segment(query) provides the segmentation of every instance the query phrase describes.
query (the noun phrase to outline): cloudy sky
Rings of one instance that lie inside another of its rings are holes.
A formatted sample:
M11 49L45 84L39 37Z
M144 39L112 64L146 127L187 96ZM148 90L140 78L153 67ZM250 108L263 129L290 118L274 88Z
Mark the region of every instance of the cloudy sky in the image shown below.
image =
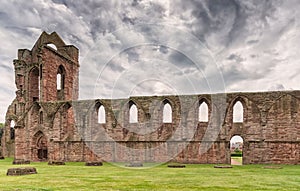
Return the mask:
M4 121L5 112L10 102L14 99L16 88L14 83L13 62L17 55L17 49L22 48L31 49L42 31L51 32L56 31L67 44L72 44L80 49L80 99L126 97L136 95L186 94L242 91L259 91L300 89L298 74L300 70L300 2L296 0L274 0L270 1L258 0L254 1L248 0L141 0L104 0L100 1L92 0L79 1L71 0L31 0L23 1L1 0L0 5L0 74L0 121Z

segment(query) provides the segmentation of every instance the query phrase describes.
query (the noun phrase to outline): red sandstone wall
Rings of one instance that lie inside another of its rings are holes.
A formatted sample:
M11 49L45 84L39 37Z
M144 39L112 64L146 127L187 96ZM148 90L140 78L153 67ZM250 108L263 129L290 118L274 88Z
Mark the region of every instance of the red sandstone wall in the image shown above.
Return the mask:
M151 113L153 130L145 134L139 134L143 128L151 128L147 122L147 108L154 98L162 101L167 97L147 97L135 98L139 111L140 121L136 124L129 124L127 113L129 108L125 106L129 100L99 100L106 108L106 124L97 124L96 100L72 102L61 102L43 103L39 108L28 113L24 130L26 140L17 143L25 147L23 142L30 143L29 148L34 144L31 139L38 130L43 131L49 141L49 159L58 160L76 161L101 159L108 161L125 162L133 160L164 162L171 159L181 162L192 163L230 163L229 142L232 135L241 135L244 139L244 164L263 164L272 163L299 164L299 107L294 107L299 104L299 92L282 92L276 96L272 93L244 93L228 94L226 115L219 133L214 143L207 142L203 139L212 136L209 131L209 122L198 122L197 107L187 107L189 115L183 115L179 109L174 111L173 116L178 118L171 124L163 124L158 121L162 120L160 107L156 107L157 110ZM244 99L244 123L232 123L232 107L236 97ZM44 125L38 124L38 114L40 110L44 110ZM19 152L18 157L29 156L30 160L35 160L31 154ZM178 98L170 96L168 98L174 104ZM201 145L208 146L204 152L200 149ZM184 108L185 106L176 106L172 108ZM187 120L181 117L187 116ZM137 133L130 130L138 130ZM30 148L25 151L31 152ZM17 145L16 149L21 148ZM75 121L72 120L75 115Z
M78 98L78 63L75 63L69 60L59 53L45 46L42 51L43 52L42 57L43 68L42 79L41 83L42 93L42 97L41 101L45 102L50 101L62 100L57 97L57 74L59 66L61 65L65 68L64 91L64 100L77 100Z
M98 160L122 162L134 161L165 162L172 159L176 161L190 163L230 163L230 155L229 142L232 136L239 135L244 138L243 159L243 164L262 164L271 163L300 164L300 91L279 92L241 93L232 93L220 95L164 96L142 97L133 97L129 99L106 100L68 101L78 98L78 50L72 46L66 46L56 33L49 35L43 33L31 51L21 49L18 54L18 60L14 60L17 91L15 100L8 110L6 118L4 141L4 155L14 152L11 146L15 146L15 158L38 161L37 154L37 135L42 135L47 139L48 155L49 160L81 161ZM29 75L32 68L36 66L39 70L42 64L40 100L33 103L31 99L32 93L36 94L36 88L31 88L37 81L31 82ZM63 101L58 102L56 83L57 70L61 64L65 69L65 84ZM239 100L244 106L244 121L240 123L233 123L233 105ZM199 103L204 100L209 106L209 122L198 122L198 111ZM172 106L172 123L162 123L162 108L166 101ZM129 102L134 102L138 109L138 123L129 123ZM106 124L97 124L97 106L104 105L106 112ZM13 141L8 139L9 134L9 122L13 119L17 122L16 139ZM57 51L45 46L49 42L57 45Z
M189 107L189 113L191 113L185 123L178 123L183 119L174 120L174 124L165 124L159 127L159 120L161 120L160 108L150 116L155 117L152 125L157 125L157 128L149 134L141 135L131 132L128 128L140 129L149 127L145 124L146 118L146 113L149 103L153 101L153 97L147 97L135 98L135 101L139 107L140 122L137 124L130 124L126 121L128 112L124 106L129 101L123 100L101 100L102 104L106 107L107 124L98 124L95 109L96 101L83 101L74 103L73 107L81 110L75 114L78 128L74 131L81 131L84 140L90 143L90 147L102 160L111 161L123 161L137 160L162 162L168 160L173 156L176 161L191 163L230 163L229 143L230 139L233 135L241 135L244 139L244 164L269 163L299 164L299 141L294 139L299 133L298 117L299 110L292 109L295 112L290 112L292 108L299 103L297 96L299 92L295 92L293 96L289 94L283 93L276 96L272 93L245 93L231 94L227 95L227 107L226 114L223 125L215 142L209 146L207 152L201 152L200 145L209 145L209 142L203 141L204 135L207 133L208 123L197 123L197 107ZM71 146L76 143L82 146L83 142L64 142L70 146L58 147L54 153L65 153L64 160L88 160L84 157L91 155L85 151L86 147ZM232 123L232 107L236 97L243 99L244 109L244 123ZM176 103L176 97L169 96L168 99ZM175 108L174 117L180 117L180 114ZM274 105L279 105L285 107L281 109L277 107L274 113ZM278 140L278 128L280 128L281 136ZM277 120L279 111L282 120ZM193 139L185 141L186 138L192 137ZM261 114L264 110L267 115ZM157 99L163 100L164 96ZM195 129L191 134L191 129ZM284 129L289 131L284 133ZM208 134L208 137L213 136Z

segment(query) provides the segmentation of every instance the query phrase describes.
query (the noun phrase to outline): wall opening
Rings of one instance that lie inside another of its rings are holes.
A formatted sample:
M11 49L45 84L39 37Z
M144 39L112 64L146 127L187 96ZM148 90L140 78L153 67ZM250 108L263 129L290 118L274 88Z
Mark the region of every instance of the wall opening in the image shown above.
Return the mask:
M58 73L57 76L57 90L61 90L62 88L62 79L61 81L62 77L60 73Z
M209 114L208 107L207 103L203 101L200 105L199 108L199 114L198 118L199 122L208 122L208 116Z
M243 163L243 155L244 141L242 137L238 135L234 135L230 140L230 151L231 161L231 165L242 165Z
M131 101L129 104L129 123L138 123L138 110L136 104Z
M169 102L165 102L163 108L163 123L172 123L172 108Z
M233 111L233 122L236 123L240 123L244 121L244 114L243 110L244 111L242 103L239 101L238 101L234 104Z
M56 79L57 95L58 100L62 100L64 99L64 95L65 81L65 70L63 66L61 64L58 69Z
M16 121L12 120L10 122L10 139L13 140L15 139L15 122Z
M57 49L56 45L55 45L51 43L47 44L47 46L52 48L53 49L57 51Z
M98 108L97 112L98 120L97 120L99 124L105 124L106 122L106 114L105 109L103 105L100 105Z
M32 149L33 151L33 158L40 161L46 161L48 158L48 143L46 138L44 134L40 131L38 132L37 132L33 138L33 143L36 143L34 144Z

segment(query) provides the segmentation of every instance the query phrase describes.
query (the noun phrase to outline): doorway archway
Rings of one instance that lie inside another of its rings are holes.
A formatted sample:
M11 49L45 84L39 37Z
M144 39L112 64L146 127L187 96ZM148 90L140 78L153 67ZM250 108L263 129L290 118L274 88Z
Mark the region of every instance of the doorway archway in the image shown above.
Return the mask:
M230 155L231 165L242 165L243 163L243 157L244 139L239 135L235 135L231 137L230 142Z
M33 139L33 157L32 155L33 160L41 161L45 161L48 160L48 145L46 136L40 131L36 133Z

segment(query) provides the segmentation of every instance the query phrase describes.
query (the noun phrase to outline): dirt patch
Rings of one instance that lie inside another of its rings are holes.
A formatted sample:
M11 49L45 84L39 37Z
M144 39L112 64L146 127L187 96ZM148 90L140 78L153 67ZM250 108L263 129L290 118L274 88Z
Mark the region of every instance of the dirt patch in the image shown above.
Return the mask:
M103 166L103 163L98 161L94 162L96 161L92 162L87 162L86 161L85 166Z
M231 159L231 165L242 165L242 163L232 158Z
M280 166L265 166L262 168L267 169L282 169L282 167Z
M228 165L215 165L214 168L232 168L232 166Z

